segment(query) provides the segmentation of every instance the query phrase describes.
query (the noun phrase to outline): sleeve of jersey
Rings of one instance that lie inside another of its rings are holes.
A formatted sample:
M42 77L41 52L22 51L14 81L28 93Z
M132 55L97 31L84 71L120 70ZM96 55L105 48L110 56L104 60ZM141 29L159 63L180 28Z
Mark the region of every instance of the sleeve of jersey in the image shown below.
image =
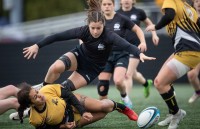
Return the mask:
M162 7L162 11L165 13L166 12L164 12L166 8L171 8L175 10L176 13L177 11L176 2L175 1L177 0L164 0Z
M44 124L43 123L41 120L42 119L38 119L35 114L35 111L34 113L32 112L31 111L29 119L29 123L35 127L38 127Z
M141 17L141 21L144 21L147 17L147 16L144 10L141 9L140 12Z
M76 28L64 31L64 32L57 33L44 38L45 39L40 40L37 44L39 47L40 48L44 47L45 46L53 43L59 41L63 41L73 39L79 39L81 36L84 29L84 27L78 27L80 28Z
M127 41L119 36L113 32L109 32L110 34L109 33L110 37L109 35L110 41L110 42L117 46L118 46L124 50L125 51L129 52L129 53L134 55L135 57L139 58L139 56L141 52L136 46L131 44Z
M175 16L176 15L174 10L170 8L166 8L165 11L165 15L163 15L160 21L156 24L155 29L158 30L164 27L170 23L172 20L173 22L173 20Z
M78 110L81 115L82 116L84 112L86 112L85 108L83 107L79 101L71 91L68 87L64 87L66 88L61 88L61 97L65 100L67 104L72 105Z
M200 16L197 20L196 24L197 24L200 29Z
M133 26L134 28L135 23L130 20L129 18L122 16L122 17L125 22L126 29L131 30L132 30Z

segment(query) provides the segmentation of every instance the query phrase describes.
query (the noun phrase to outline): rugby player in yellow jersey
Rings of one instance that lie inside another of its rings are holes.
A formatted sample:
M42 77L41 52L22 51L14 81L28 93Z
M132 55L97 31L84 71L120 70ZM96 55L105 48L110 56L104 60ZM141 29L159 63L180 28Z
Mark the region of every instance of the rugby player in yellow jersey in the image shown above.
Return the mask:
M155 86L166 103L168 107L169 113L164 121L158 123L161 126L165 126L169 124L168 129L176 129L180 121L185 117L186 113L184 110L180 109L177 102L175 97L173 88L170 84L187 73L189 71L197 66L200 62L200 24L200 20L197 13L194 8L189 5L185 0L164 0L162 7L162 10L164 14L159 22L155 25L151 25L146 28L146 31L153 31L158 30L167 25L167 31L169 35L172 39L174 48L175 49L174 56L170 59L165 62L162 67L154 81Z
M108 99L100 100L95 99L87 97L83 95L77 94L73 94L68 88L63 86L60 84L50 84L43 87L38 91L34 89L30 85L26 83L19 84L22 88L18 93L17 97L20 107L18 111L21 122L23 122L23 111L28 107L30 107L30 113L29 122L38 129L47 129L68 128L81 127L99 120L105 117L107 113L112 112L114 109L128 116L129 119L135 121L138 119L138 115L134 111L122 104L113 101Z

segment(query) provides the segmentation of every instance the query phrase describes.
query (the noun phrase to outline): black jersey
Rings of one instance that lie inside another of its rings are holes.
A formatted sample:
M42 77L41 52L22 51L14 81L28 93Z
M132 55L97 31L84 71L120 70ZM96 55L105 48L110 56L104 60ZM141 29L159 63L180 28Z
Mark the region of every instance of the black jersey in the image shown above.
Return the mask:
M116 13L113 18L113 19L106 20L106 28L118 34L120 37L125 38L126 30L130 30L131 31L132 29L135 24L135 23L131 21L131 20L126 17L121 15L118 13ZM120 51L122 50L121 47L113 46L113 51Z
M39 47L40 48L47 45L57 41L61 41L73 39L81 39L83 42L79 48L80 51L84 56L88 60L96 64L103 65L105 65L113 45L115 45L122 48L124 50L134 55L136 55L136 57L139 57L140 51L138 48L133 45L132 45L124 39L119 36L115 33L105 28L104 29L100 37L96 38L93 38L89 31L89 28L87 24L86 26L84 26L72 29L59 33L49 36L38 42L37 44Z
M139 26L140 26L141 21L144 21L147 17L145 12L144 11L144 10L133 7L132 8L130 11L124 11L121 9L120 8L117 12L128 17L129 19ZM129 42L135 44L133 45L138 45L140 42L136 34L128 30L126 32L126 40L129 41Z

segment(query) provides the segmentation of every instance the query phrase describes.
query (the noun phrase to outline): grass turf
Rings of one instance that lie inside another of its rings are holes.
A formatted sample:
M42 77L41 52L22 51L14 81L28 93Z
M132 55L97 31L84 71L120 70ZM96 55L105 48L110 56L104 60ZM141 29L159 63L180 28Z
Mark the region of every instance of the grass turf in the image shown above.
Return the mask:
M200 105L200 99L195 102L196 103L190 104L188 102L189 97L193 94L193 90L189 84L182 85L177 83L175 87L177 99L180 108L184 109L187 113L187 114L183 121L182 120L179 126L179 129L200 129L199 119L200 111L199 109ZM161 120L163 120L168 112L166 105L158 93L155 88L152 87L150 97L146 99L144 98L143 93L143 87L141 86L135 86L131 93L132 93L130 96L132 100L134 105L134 109L138 114L145 108L151 106L155 106L159 108L161 113L160 121ZM111 113L110 113L103 119L99 121L84 127L84 128L91 129L129 129L133 128L136 129L138 128L136 122L131 121L125 116L115 111ZM0 116L0 129L33 129L35 128L28 124L28 119L25 119L24 124L20 124L19 121L11 121L8 117L10 113L14 111L15 110L11 110L7 112ZM75 92L80 93L94 98L98 98L97 92L95 86L89 86L78 90ZM109 98L117 101L121 98L120 97L118 92L114 86L111 86L109 92ZM167 127L159 127L158 125L154 125L151 129L167 129Z

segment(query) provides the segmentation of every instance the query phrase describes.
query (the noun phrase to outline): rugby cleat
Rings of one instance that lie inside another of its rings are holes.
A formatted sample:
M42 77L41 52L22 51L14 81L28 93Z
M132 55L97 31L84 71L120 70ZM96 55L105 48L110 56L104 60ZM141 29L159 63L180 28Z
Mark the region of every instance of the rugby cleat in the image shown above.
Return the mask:
M130 120L137 121L138 120L138 116L137 113L136 113L131 109L127 107L123 110L118 112L125 114Z

